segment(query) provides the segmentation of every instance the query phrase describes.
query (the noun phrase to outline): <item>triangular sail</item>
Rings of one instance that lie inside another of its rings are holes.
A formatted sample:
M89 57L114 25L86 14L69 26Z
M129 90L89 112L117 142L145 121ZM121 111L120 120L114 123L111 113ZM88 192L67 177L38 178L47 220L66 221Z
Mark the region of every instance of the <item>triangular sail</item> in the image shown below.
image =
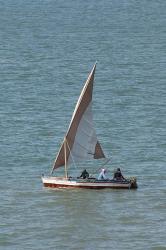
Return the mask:
M52 172L55 169L65 165L65 153L66 151L66 161L69 162L73 157L75 162L79 162L86 159L90 159L95 158L93 159L105 158L103 151L97 139L96 133L93 125L92 104L92 97L94 77L96 65L95 64L84 86L76 105L67 133L55 161ZM65 151L65 145L67 145ZM65 142L66 139L66 144Z

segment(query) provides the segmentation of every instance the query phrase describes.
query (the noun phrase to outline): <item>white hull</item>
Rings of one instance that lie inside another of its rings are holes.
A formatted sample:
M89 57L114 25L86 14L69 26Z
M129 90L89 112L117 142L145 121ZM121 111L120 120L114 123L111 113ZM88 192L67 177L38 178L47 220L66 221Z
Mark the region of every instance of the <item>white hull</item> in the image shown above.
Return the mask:
M136 181L134 186L131 181L123 181L105 180L98 180L94 178L90 179L68 178L69 179L62 177L42 177L42 180L44 187L55 188L86 188L93 189L112 188L116 188L116 189L120 188L124 189L137 188Z

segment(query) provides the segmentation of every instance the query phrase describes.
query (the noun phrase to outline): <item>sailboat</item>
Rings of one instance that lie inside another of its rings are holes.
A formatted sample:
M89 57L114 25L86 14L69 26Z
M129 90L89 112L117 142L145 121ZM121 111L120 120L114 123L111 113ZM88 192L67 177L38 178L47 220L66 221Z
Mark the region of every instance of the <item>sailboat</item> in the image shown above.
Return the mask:
M93 87L95 73L96 67L96 63L92 69L86 81L79 97L72 116L67 132L64 137L63 141L56 158L49 176L42 176L42 180L44 187L55 188L91 188L95 189L106 188L137 188L136 178L118 180L106 178L107 179L100 179L92 176L85 178L69 176L69 166L72 162L77 163L92 159L93 160L101 159L106 157L100 143L99 143L93 123L92 101ZM64 169L64 176L55 176L54 174L57 169L63 167ZM84 162L84 167L80 171L86 168Z

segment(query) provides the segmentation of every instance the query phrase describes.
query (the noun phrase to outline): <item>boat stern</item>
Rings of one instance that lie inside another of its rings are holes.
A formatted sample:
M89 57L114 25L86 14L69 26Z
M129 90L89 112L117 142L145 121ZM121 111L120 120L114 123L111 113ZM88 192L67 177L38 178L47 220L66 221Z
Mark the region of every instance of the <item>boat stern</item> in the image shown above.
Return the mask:
M131 184L130 188L133 189L137 189L138 188L137 181L136 177L132 177L130 178L129 179Z

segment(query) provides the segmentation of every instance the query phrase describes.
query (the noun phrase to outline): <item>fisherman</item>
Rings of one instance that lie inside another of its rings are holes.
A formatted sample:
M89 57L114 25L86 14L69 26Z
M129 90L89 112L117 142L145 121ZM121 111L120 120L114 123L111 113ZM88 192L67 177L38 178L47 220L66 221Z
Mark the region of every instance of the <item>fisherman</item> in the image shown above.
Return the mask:
M100 180L106 180L107 178L105 174L106 173L106 169L102 168L104 169L101 169L101 171L97 179Z
M114 178L112 179L117 180L125 180L125 179L122 174L120 168L116 168L118 169L114 172Z
M84 169L80 176L80 178L81 178L85 179L89 177L89 174L86 169Z

